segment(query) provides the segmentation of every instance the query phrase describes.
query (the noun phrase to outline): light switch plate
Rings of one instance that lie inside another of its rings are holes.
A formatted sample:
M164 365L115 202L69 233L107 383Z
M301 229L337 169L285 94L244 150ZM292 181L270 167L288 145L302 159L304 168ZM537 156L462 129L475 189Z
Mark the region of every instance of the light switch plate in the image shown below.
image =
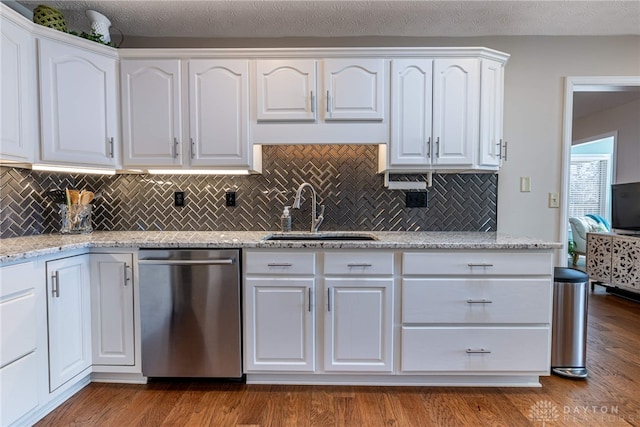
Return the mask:
M549 193L548 198L548 204L549 208L559 208L559 194L557 193Z
M528 176L524 177L520 177L520 192L530 192L531 190L531 178Z

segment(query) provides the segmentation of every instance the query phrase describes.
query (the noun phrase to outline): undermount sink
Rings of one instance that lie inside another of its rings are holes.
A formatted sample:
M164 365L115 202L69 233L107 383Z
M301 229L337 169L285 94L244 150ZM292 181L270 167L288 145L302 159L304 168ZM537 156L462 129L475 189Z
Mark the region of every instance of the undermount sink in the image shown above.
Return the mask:
M268 241L374 241L379 239L374 234L355 232L324 232L322 233L276 233L265 236L263 240Z

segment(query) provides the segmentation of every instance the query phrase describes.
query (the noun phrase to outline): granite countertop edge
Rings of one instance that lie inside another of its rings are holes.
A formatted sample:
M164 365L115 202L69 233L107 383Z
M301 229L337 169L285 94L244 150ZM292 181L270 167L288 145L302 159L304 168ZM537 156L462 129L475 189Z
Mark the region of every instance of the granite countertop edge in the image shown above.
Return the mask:
M0 239L0 264L79 249L100 248L215 248L331 249L488 249L550 250L562 248L562 243L546 241L535 238L513 236L494 232L379 232L373 231L379 240L371 241L263 241L264 237L274 232L266 231L97 231L87 235L70 235L52 234Z

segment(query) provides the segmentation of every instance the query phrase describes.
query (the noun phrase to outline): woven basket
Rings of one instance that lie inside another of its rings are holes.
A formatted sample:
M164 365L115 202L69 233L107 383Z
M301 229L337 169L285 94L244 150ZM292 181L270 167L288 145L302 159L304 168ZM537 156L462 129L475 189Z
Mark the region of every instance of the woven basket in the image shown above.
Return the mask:
M39 5L34 9L33 14L33 22L40 25L58 30L63 32L67 32L67 26L64 17L60 11L54 8L44 5Z

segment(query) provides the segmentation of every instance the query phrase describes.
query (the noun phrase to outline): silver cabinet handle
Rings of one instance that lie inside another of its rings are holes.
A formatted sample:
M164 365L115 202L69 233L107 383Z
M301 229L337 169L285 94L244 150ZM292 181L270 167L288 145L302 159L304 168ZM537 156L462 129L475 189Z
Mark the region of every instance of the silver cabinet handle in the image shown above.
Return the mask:
M436 146L436 158L439 158L440 150L440 139L441 138L437 137L435 142Z
M125 261L124 266L124 286L127 286L131 279L130 275L128 273L130 267Z
M498 143L496 143L497 148L498 146L498 154L497 156L499 160L502 159L502 140L501 138Z
M507 151L508 145L507 147L508 142L506 141L504 141L504 158L503 156L504 161L507 161Z
M330 111L330 91L327 90L326 95L327 93L327 101L326 110L328 114Z
M312 310L312 293L311 288L308 288L308 311L311 312Z
M193 139L194 138L190 138L190 157L193 159L195 155L195 143Z
M292 267L292 264L290 263L268 263L267 266L270 267L283 267L285 268Z
M310 94L311 100L311 112L314 113L315 113L315 96L313 91L311 91L311 96Z
M479 349L475 349L467 348L466 351L467 354L490 354L491 352L490 350L482 349L484 348Z
M111 137L109 139L109 153L108 157L113 158L114 158L114 139L115 138Z
M55 298L59 298L60 296L59 283L59 271L54 271L51 277L51 287L52 297Z
M468 299L466 302L469 304L488 304L493 303L491 302L493 301L484 299L478 300Z
M155 260L151 259L138 261L139 264L156 265L230 265L235 263L235 259L228 258L230 259L219 259L197 260Z
M431 156L431 137L429 137L427 141L427 155L426 153L427 158L430 158Z
M174 138L173 151L173 157L176 158L178 157L178 147L179 143L177 139L178 138Z
M346 265L348 266L346 267L353 268L368 268L372 267L372 264L364 263L351 263Z
M327 306L328 312L331 312L331 288L328 288L327 291Z
M480 267L484 268L489 267L493 267L494 265L490 263L468 263L468 267L472 268L476 267Z

